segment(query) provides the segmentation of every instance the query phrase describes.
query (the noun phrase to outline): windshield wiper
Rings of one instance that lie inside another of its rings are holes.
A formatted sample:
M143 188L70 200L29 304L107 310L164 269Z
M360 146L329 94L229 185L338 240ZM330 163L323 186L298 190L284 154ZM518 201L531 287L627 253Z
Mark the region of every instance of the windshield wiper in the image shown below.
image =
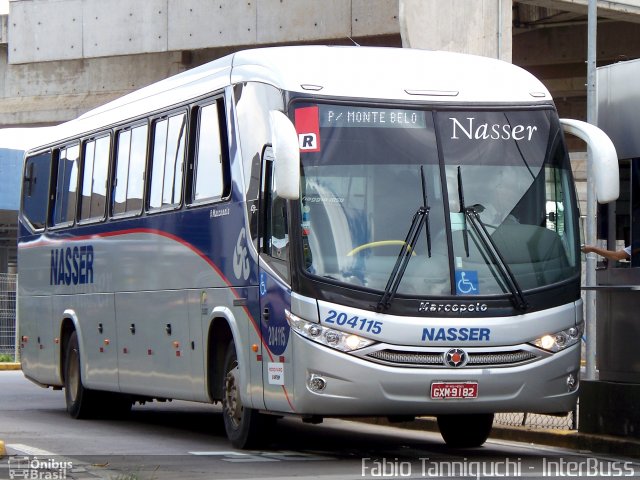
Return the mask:
M463 186L461 171L461 167L459 165L457 168L458 194L459 196L459 203L460 213L466 212L465 204ZM470 254L469 251L468 230L467 226L466 213L463 217L463 239L466 256L468 258Z
M408 232L387 283L383 294L376 306L376 311L379 313L386 311L391 305L403 276L414 249L415 245L428 216L429 211L429 207L420 206L414 215Z
M464 198L462 192L462 178L460 166L458 169L458 180L461 211L464 211L465 223L464 228L466 253L469 257L466 219L468 219L477 237L491 258L512 296L515 307L519 310L524 311L528 309L529 305L525 297L517 279L502 255L498 247L481 220L479 214L485 208L480 205L474 205L470 207L464 206Z
M386 311L391 305L413 252L419 236L423 227L426 223L426 233L427 251L428 257L431 257L431 241L429 215L430 209L426 186L426 180L423 165L420 170L422 184L423 206L420 206L414 215L409 229L402 247L397 258L387 283L383 294L376 306L376 311L380 313Z
M422 183L423 203L424 207L426 210L426 231L427 253L429 258L431 258L431 240L430 225L429 216L430 208L428 200L427 190L426 185L426 179L424 171L424 167L422 164L420 167L421 179Z

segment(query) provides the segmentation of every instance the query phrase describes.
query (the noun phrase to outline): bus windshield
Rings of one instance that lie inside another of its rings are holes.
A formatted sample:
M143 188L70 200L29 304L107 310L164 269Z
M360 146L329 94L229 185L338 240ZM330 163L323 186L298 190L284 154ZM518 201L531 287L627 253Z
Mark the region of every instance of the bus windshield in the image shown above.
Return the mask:
M301 103L295 103L295 125L301 140L302 191L300 199L303 266L307 273L353 287L385 292L403 245L407 244L415 213L422 207L429 212L404 266L396 293L411 296L500 295L544 287L579 275L577 217L570 167L557 119L551 109L456 111Z

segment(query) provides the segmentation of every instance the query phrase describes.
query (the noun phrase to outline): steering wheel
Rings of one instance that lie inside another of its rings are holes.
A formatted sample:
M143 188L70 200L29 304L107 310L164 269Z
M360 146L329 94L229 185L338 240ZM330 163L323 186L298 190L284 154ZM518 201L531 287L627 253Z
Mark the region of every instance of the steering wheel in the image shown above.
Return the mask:
M403 240L382 240L380 241L376 241L363 244L356 247L346 254L348 256L352 256L366 249L376 248L385 246L396 245L404 245L407 243ZM412 252L412 255L416 256L415 252ZM408 247L410 250L411 248L409 245Z

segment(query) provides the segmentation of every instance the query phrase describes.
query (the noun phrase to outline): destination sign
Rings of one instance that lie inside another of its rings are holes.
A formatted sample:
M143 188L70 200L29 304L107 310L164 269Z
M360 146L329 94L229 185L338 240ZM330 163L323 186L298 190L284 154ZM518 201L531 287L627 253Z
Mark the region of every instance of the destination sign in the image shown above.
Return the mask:
M346 128L426 128L425 112L413 110L397 109L381 109L365 107L326 105L320 105L320 127Z

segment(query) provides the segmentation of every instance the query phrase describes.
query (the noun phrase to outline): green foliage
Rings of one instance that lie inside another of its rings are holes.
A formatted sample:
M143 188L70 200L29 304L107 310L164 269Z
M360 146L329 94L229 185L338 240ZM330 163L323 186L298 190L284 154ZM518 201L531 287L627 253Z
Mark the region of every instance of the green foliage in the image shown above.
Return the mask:
M9 362L14 362L14 357L13 355L5 354L0 354L0 363Z

